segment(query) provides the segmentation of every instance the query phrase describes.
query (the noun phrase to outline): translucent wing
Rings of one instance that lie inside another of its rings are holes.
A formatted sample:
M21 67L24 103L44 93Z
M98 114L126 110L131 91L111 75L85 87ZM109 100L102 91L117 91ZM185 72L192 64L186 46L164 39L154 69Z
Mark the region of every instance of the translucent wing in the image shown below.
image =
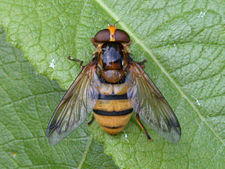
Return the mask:
M98 97L98 91L97 89L99 84L99 80L96 73L96 67L94 62L90 62L80 73L77 77L64 96L55 111L49 123L47 131L47 136L49 143L53 145L56 144L71 133L71 132L83 123L88 115L92 110L95 104Z
M128 97L135 111L140 115L141 119L145 121L149 126L155 130L162 136L171 142L178 142L180 138L181 134L181 129L177 118L168 103L149 77L139 65L133 61L131 61L126 80L126 82L129 86L128 91Z

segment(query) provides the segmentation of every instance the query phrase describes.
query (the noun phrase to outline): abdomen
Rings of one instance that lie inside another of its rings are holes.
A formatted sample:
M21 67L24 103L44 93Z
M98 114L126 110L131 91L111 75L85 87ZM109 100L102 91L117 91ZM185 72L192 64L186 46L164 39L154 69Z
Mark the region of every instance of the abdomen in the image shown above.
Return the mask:
M128 99L127 98L127 90L128 86L124 83L122 84L102 84L99 89L100 94L97 102L93 109L95 118L98 123L100 124L104 131L105 131L110 134L116 134L123 130L129 121L132 114L133 109Z

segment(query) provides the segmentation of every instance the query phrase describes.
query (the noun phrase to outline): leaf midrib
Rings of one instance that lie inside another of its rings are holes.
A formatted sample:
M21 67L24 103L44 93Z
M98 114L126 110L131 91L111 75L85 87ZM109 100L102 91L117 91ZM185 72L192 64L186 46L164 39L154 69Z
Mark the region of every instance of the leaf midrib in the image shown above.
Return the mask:
M198 108L193 104L191 100L184 92L181 88L176 82L170 75L151 51L151 50L146 47L144 43L137 37L135 35L126 25L125 23L124 23L120 20L119 24L123 27L130 36L131 37L132 37L137 44L139 44L142 49L147 52L160 69L165 75L169 80L175 87L181 95L190 105L197 114L203 123L207 126L223 145L225 145L225 143L223 140L216 132L207 122L206 120L201 114ZM96 0L97 3L111 16L117 21L119 21L120 18L101 0Z

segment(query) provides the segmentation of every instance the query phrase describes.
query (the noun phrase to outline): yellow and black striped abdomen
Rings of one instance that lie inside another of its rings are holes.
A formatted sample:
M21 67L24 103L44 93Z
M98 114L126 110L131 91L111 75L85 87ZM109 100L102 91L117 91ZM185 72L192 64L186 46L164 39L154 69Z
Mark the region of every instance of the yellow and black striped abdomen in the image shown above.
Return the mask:
M96 104L93 109L95 118L96 120L107 133L112 134L116 134L123 130L129 121L132 114L133 109L128 99L127 98L127 92L128 86L124 83L122 84L102 84L100 88L99 89L100 93Z

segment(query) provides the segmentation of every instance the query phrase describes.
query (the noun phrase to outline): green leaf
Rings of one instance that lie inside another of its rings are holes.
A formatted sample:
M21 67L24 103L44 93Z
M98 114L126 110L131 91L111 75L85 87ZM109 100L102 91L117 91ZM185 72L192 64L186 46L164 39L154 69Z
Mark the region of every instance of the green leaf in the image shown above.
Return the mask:
M46 77L38 75L29 64L27 60L23 59L22 54L19 50L9 45L5 40L5 35L0 28L0 77L1 81L0 88L0 160L0 168L81 168L100 169L117 168L111 158L104 154L103 149L103 145L96 141L89 133L87 129L87 124L85 124L81 127L70 137L63 142L55 146L50 146L46 137L46 127L53 112L64 92L55 81L49 81Z
M182 129L182 136L179 144L171 144L164 140L156 133L147 128L154 141L149 143L133 117L125 131L114 137L103 132L95 122L91 128L93 135L105 144L105 153L112 155L119 168L222 168L225 164L225 136L224 125L225 117L224 113L225 97L225 65L225 4L224 0L210 1L206 0L196 1L175 0L166 1L162 0L146 1L129 0L119 1L102 0L90 1L27 1L16 1L0 0L0 22L8 32L8 41L14 45L20 47L24 53L24 57L28 59L38 72L58 81L62 87L67 88L72 82L80 70L78 64L72 63L65 58L68 54L87 63L91 60L94 48L90 41L97 31L105 28L108 23L112 24L118 21L117 26L127 32L133 41L131 48L132 57L139 62L145 58L149 61L146 65L146 71L167 99L179 119Z

